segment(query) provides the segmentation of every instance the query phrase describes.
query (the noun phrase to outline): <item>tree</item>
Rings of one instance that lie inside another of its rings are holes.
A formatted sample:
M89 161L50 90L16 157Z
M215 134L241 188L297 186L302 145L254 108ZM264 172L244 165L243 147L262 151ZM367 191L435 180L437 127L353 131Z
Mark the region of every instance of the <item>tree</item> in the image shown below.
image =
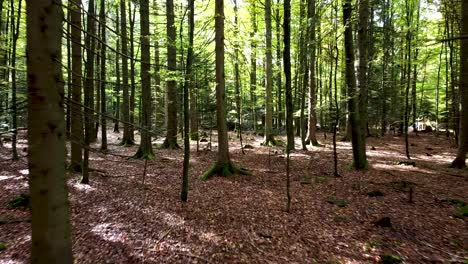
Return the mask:
M60 4L61 0L36 0L34 1L26 1L27 17L27 65L28 87L28 157L29 179L31 202L31 263L44 264L53 263L73 264L71 245L69 215L65 167L65 148L64 91L61 68L61 46L62 24L63 15Z
M264 140L263 145L268 146L269 144L276 145L276 142L274 138L273 127L273 110L272 99L273 79L272 46L272 41L271 4L271 0L265 0L265 17L266 51L266 73L265 92L266 90L265 105L266 110L265 119L265 136Z
M127 32L126 13L126 9L125 0L120 0L120 23L121 21L120 30L121 51L122 55L122 92L123 99L122 106L122 113L124 124L124 131L122 139L121 144L125 146L134 145L132 134L133 132L131 128L130 121L130 100L129 96L128 61L128 43Z
M287 174L286 191L287 200L286 209L289 213L291 204L290 185L290 151L294 149L294 143L293 118L293 111L291 79L291 62L290 47L291 49L290 40L290 29L291 11L291 7L290 0L284 0L284 22L283 26L284 34L284 48L283 59L284 63L285 83L285 90L286 112L286 120L287 142L286 151L287 155L286 174Z
M89 184L89 147L94 133L93 130L93 119L94 115L93 111L94 107L94 61L95 45L94 36L96 31L94 18L95 16L95 7L94 0L90 0L88 3L87 30L85 43L86 49L86 62L85 73L86 75L84 91L84 103L85 107L84 112L85 127L84 144L85 146L84 151L83 170L81 183L85 184Z
M17 92L16 59L17 41L20 33L19 28L21 16L21 5L22 1L20 0L18 4L18 10L16 15L11 15L11 25L15 25L12 33L13 35L12 44L11 67L12 67L11 72L12 83L11 84L12 92L11 90L12 96L12 123L13 127L12 146L12 160L18 160L18 156L16 144L17 142L17 102L16 98ZM11 0L11 12L14 13L14 2L15 1ZM15 22L15 17L16 19L16 25Z
M319 146L316 136L316 125L317 121L316 112L316 88L315 69L316 57L315 52L316 48L315 37L315 23L316 19L315 10L315 0L308 0L308 19L309 41L309 53L310 55L308 71L309 76L308 111L308 133L306 143L310 143L314 146Z
M101 1L100 5L100 9L99 20L101 24L101 40L102 38L101 53L100 85L101 101L101 150L107 150L107 136L106 111L106 47L106 24L105 5L105 1Z
M167 27L167 69L169 73L166 84L166 126L167 131L163 146L165 148L173 149L179 147L177 143L177 127L178 123L177 114L177 84L176 75L177 65L176 42L176 31L174 23L174 5L173 0L167 0L166 3Z
M195 24L194 19L194 0L189 0L189 44L187 54L186 69L184 87L184 140L184 150L183 173L183 178L181 192L181 200L185 202L188 197L188 176L190 156L190 148L189 127L189 123L190 119L189 114L189 87L193 81L192 72L192 67L194 55L193 53L194 31Z
M136 158L149 159L153 159L154 155L152 147L151 136L151 87L150 64L149 23L149 0L140 0L140 12L141 42L141 76L142 100L141 140L139 148L135 156Z
M71 133L70 137L71 143L71 161L70 168L77 172L81 172L82 168L82 146L81 146L83 138L83 122L81 108L82 75L81 25L81 0L70 0L71 23L72 55L72 97L71 95L72 102L69 102L69 107L71 104Z
M359 99L358 103L360 115L360 120L362 128L361 136L363 137L362 141L366 142L365 141L367 134L367 123L368 89L368 70L369 58L368 56L369 52L368 43L369 35L368 37L369 25L369 0L359 0L359 14L358 37L359 61L358 73L359 95Z
M460 40L460 73L459 84L461 104L459 134L459 141L457 155L454 161L452 162L451 167L456 168L462 168L466 167L466 158L468 151L468 39L464 38ZM468 35L468 4L466 1L462 1L462 8L461 13L462 17L461 22L461 36L465 36Z
M343 22L345 29L344 34L344 38L346 65L346 82L348 94L348 109L350 117L351 135L353 158L353 167L356 169L364 169L368 166L367 162L364 137L362 135L362 129L358 105L357 103L359 95L356 88L356 79L354 67L354 58L353 31L351 16L352 12L351 0L345 0L343 4Z
M207 171L202 177L204 181L217 174L221 176L229 176L236 173L243 174L249 174L245 169L236 167L231 161L229 151L228 135L226 117L225 89L224 58L224 0L215 0L215 44L216 70L216 111L217 119L218 141L218 154L217 161L214 166Z
M251 108L254 134L257 132L257 119L256 102L256 98L257 74L257 46L256 37L258 29L257 25L256 12L256 0L251 0L251 16L252 30L250 34L251 42L250 41L251 51L250 58L251 62L250 79L250 90Z

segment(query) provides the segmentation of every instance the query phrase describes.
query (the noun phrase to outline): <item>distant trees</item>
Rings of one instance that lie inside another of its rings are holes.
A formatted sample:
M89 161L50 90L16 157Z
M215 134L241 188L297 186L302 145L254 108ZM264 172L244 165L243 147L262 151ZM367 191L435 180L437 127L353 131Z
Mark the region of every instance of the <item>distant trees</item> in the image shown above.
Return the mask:
M28 142L29 146L28 152L29 183L31 202L31 255L30 262L39 264L58 263L69 264L73 263L71 242L65 167L65 142L64 91L61 67L61 40L63 15L59 0L36 0L26 1L27 17L27 59L28 93Z

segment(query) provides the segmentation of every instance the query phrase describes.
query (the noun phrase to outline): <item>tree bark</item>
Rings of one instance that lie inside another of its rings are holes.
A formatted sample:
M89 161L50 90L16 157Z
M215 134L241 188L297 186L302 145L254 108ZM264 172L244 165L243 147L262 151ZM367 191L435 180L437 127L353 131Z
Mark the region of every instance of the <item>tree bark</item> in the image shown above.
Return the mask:
M107 126L106 119L105 115L107 114L106 105L106 46L107 48L106 39L106 22L105 5L105 1L101 1L100 6L100 11L99 20L101 24L101 37L102 41L101 50L100 80L101 106L101 150L107 150Z
M169 73L168 80L166 83L166 130L167 128L166 138L163 144L163 148L179 148L177 141L177 128L178 124L177 111L177 88L176 73L177 67L176 44L176 32L174 22L174 5L173 0L167 0L166 3L167 27L167 68Z
M83 119L81 109L82 73L81 32L81 0L71 0L71 20L72 28L71 26L72 49L72 73L73 71L72 80L72 102L68 102L71 107L71 134L70 138L71 142L71 169L77 172L81 172L82 168L82 146L81 146L83 139Z
M345 0L343 6L343 21L345 29L344 34L346 65L346 83L349 97L348 102L348 109L350 117L351 136L353 155L353 167L356 169L364 169L368 167L366 155L365 142L362 133L362 126L359 114L359 108L357 104L359 94L356 88L356 79L354 67L354 58L353 35L352 31L353 29L351 17L352 11L351 0Z
M460 71L459 84L461 103L459 137L459 141L457 155L454 161L452 162L451 167L458 168L462 168L466 167L466 158L468 151L468 39L461 39L460 42ZM462 1L461 35L464 36L468 34L468 4L466 1Z
M314 146L319 146L316 136L316 125L317 121L316 110L316 86L315 69L316 57L315 53L316 49L315 36L316 35L315 30L316 17L315 10L315 0L308 0L308 20L310 24L308 25L309 35L309 52L310 56L308 68L309 80L308 89L309 87L308 98L308 133L306 143L311 144Z
M27 65L28 87L28 157L29 179L31 202L31 253L30 262L36 264L62 263L66 264L73 263L70 234L69 210L65 168L65 144L64 91L61 67L62 13L60 0L36 0L26 1L27 17Z
M140 19L141 39L140 37L141 45L141 73L140 71L141 79L141 84L142 94L141 98L142 102L141 139L139 148L135 156L136 158L145 159L154 159L154 153L152 148L151 135L151 87L150 64L150 48L149 39L150 35L149 30L149 0L140 0Z
M276 142L274 138L273 127L273 116L272 93L273 85L272 52L272 41L271 4L271 0L265 0L265 17L266 51L266 67L265 71L266 76L265 89L266 94L265 101L266 114L265 115L265 133L263 145L268 146L269 144L276 145Z

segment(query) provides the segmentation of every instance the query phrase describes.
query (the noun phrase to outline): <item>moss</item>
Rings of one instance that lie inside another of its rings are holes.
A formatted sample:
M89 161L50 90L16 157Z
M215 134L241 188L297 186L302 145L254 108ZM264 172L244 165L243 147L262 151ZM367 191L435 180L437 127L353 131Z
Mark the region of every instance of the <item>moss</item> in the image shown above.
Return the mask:
M343 199L334 198L331 198L327 199L327 202L331 204L337 205L339 207L345 207L349 204L348 203L347 201Z
M0 241L0 251L2 251L6 249L7 249L7 247L5 243Z
M315 182L318 183L326 183L328 180L328 178L324 176L318 176L320 177L316 177Z
M29 207L30 201L30 195L26 193L23 193L21 194L13 200L9 202L8 206L10 209L19 208L25 208Z
M379 190L373 190L375 191L371 191L367 193L368 196L373 197L384 196L384 194Z
M132 141L134 140L128 139L124 140L122 140L120 144L121 145L126 147L135 145L136 144Z
M463 219L463 218L468 217L468 205L458 205L457 207L457 211L455 215L455 217Z
M387 264L402 263L402 259L398 256L392 255L390 254L380 255L381 259L381 263L383 264Z
M251 175L250 174L247 169L238 167L229 162L230 163L225 163L223 164L217 163L201 176L201 180L205 181L216 175L223 177L227 177L231 176L235 174L247 175Z

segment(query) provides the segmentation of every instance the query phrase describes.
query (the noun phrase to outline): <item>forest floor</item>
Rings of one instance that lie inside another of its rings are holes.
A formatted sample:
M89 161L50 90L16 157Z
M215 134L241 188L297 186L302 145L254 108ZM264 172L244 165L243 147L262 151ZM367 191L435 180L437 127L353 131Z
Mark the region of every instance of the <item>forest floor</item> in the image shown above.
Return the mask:
M216 143L211 151L205 150L208 143L201 143L199 152L192 146L189 199L186 204L179 200L183 151L155 149L156 159L148 162L146 180L142 182L145 161L129 159L138 148L117 146L119 134L110 133L110 151L106 155L95 150L91 156L91 167L97 169L91 173L90 185L80 185L78 174L71 174L68 181L75 263L377 263L392 257L398 258L404 263L468 263L468 217L463 217L463 201L468 203L468 171L447 168L457 151L446 138L428 134L410 135L411 155L416 166L395 165L399 161L404 161L404 139L393 135L368 139L367 149L370 169L361 173L351 169L351 145L346 142L338 142L339 173L342 177L333 177L333 156L330 133L326 140L321 133L319 139L323 147L309 147L308 151L296 151L292 154L291 185L292 201L291 212L285 212L285 158L282 148L259 146L263 138L245 134L243 142L254 146L242 155L237 138L231 133L231 158L236 164L251 170L252 176L215 177L205 182L198 178L216 161ZM8 203L19 195L28 191L26 141L23 134L19 148L21 159L12 163L9 146L6 142L0 149L0 242L7 247L0 251L0 263L26 263L29 257L30 235L29 211L25 209L10 209ZM409 186L413 191L413 203L409 202ZM387 216L391 227L387 221L377 221ZM300 148L299 139L295 148Z

